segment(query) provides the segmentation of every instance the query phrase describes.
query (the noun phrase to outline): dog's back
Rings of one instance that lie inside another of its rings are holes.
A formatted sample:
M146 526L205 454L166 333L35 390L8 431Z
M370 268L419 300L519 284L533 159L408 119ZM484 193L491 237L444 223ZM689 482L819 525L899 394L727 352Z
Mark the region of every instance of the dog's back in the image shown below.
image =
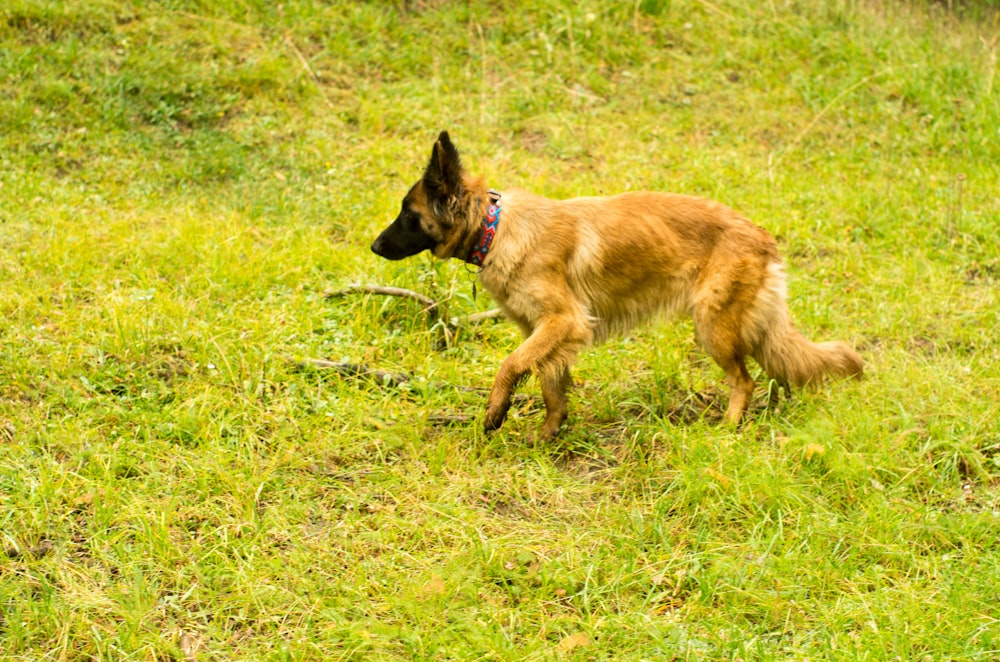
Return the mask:
M564 200L553 200L519 190L504 191L505 222L499 233L489 271L482 274L484 281L503 303L522 279L537 281L540 273L558 270L592 322L596 341L625 330L654 315L672 316L692 313L697 285L710 260L716 259L736 267L735 277L753 287L760 287L768 264L780 261L774 241L767 233L726 206L710 200L688 196L653 192L635 192L606 197L583 197ZM517 317L532 317L533 310L516 310ZM516 297L510 304L518 309Z

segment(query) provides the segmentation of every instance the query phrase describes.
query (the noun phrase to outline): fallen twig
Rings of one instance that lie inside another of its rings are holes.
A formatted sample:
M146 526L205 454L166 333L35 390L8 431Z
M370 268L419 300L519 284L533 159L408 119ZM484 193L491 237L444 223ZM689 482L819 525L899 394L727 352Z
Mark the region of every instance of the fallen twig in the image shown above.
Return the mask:
M458 318L453 318L453 325L457 325L456 322L463 321L468 324L476 324L485 321L502 317L503 313L500 308L494 308L489 310L471 314L461 320Z
M397 373L373 368L362 364L347 362L338 362L322 359L307 357L288 357L288 361L298 366L332 370L345 376L364 377L370 377L387 386L399 386L413 380L414 376L409 373ZM491 391L489 387L450 384L446 382L429 383L429 387L436 390L449 389L467 393L487 394ZM536 395L521 393L517 393L512 396L512 404L519 404L533 403L539 399Z
M403 288L373 285L352 284L342 289L324 292L323 297L329 299L356 293L378 294L412 299L424 305L423 310L432 322L436 322L440 318L442 306L440 302L418 292ZM453 328L463 324L476 324L503 316L502 312L498 307L489 310L471 314L463 318L454 317L447 321ZM447 340L450 340L450 333L446 329Z
M448 414L441 413L437 414L429 414L426 421L433 426L444 426L469 423L471 421L475 420L475 416L460 414Z
M439 302L415 291L402 288L381 286L353 284L339 290L324 292L325 299L336 298L354 293L364 293L377 294L407 298L420 302L425 306L423 310L433 322L439 318Z
M383 384L393 386L401 385L412 380L412 375L405 373L397 373L371 368L362 364L343 362L335 362L324 359L310 358L303 358L291 359L294 363L300 366L308 366L316 368L333 370L343 375L352 376L370 377Z
M414 378L410 373L397 373L371 368L362 364L329 361L325 359L289 357L287 360L301 367L306 366L314 368L334 371L342 375L354 377L368 377L384 386L396 387L404 385ZM442 427L454 425L467 424L477 419L474 415L442 413L428 414L427 423L435 427ZM443 382L437 382L430 385L431 389L452 389L468 393L487 393L491 390L486 387L456 385ZM512 404L519 407L524 406L535 407L540 404L537 396L521 393L512 395Z

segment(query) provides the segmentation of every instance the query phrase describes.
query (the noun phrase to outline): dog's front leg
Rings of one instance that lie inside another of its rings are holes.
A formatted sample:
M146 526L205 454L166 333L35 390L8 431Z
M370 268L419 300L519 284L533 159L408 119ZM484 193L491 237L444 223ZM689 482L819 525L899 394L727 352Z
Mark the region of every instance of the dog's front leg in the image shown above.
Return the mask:
M524 369L516 358L517 350L504 360L495 378L487 403L487 408L484 427L487 432L498 429L504 422L511 404L511 398L514 390L518 383L527 375L528 369Z
M568 382L568 370L578 351L590 341L591 333L582 315L567 314L551 314L539 322L529 337L510 355L504 360L496 377L488 400L484 428L489 431L497 429L503 424L510 406L512 393L517 384L531 371L535 371L542 377L543 394L547 410L546 421L540 432L540 437L547 438L554 436L566 415L565 387Z

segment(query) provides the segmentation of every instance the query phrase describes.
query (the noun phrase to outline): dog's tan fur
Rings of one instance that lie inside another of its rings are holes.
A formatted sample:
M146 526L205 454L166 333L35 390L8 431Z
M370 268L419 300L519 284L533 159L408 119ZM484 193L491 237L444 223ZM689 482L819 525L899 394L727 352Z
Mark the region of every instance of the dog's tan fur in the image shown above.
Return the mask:
M725 419L735 424L742 418L754 387L744 361L752 356L771 378L786 387L818 383L826 375L841 377L862 375L861 357L844 342L811 343L793 327L787 306L784 270L773 237L722 203L689 196L650 192L553 200L515 188L502 191L502 211L497 232L478 278L508 316L520 326L526 340L502 363L488 400L485 427L492 430L503 424L515 385L531 371L539 377L547 414L539 436L554 437L567 415L566 389L570 383L569 369L581 349L656 315L692 315L701 345L724 370L731 392ZM403 207L419 217L420 231L432 240L436 257L464 259L477 241L488 201L485 181L464 173L447 133L442 133L434 148L426 175L409 192ZM372 247L378 253L381 236Z

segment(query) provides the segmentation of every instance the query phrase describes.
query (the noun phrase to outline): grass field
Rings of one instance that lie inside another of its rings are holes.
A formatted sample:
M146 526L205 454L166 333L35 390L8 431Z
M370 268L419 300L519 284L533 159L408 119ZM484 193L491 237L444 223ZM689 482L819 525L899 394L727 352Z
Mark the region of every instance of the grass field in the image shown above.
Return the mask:
M996 3L913 3L867 0L420 1L106 0L6 0L0 7L0 586L0 660L994 660L1000 658L1000 19ZM530 381L502 431L480 432L486 386L519 337L508 322L466 323L464 317L492 306L460 263L380 261L367 248L422 169L440 129L449 129L468 167L498 189L520 185L556 197L652 188L708 196L741 210L778 237L790 274L790 308L807 336L855 343L866 362L866 377L768 406L761 388L739 430L717 424L727 396L721 373L697 348L689 322L644 328L583 355L564 435L534 448L524 439L542 420L536 383ZM431 322L414 301L368 294L323 295L353 283L406 287L442 301L454 326ZM413 375L401 387L300 364L305 356Z

